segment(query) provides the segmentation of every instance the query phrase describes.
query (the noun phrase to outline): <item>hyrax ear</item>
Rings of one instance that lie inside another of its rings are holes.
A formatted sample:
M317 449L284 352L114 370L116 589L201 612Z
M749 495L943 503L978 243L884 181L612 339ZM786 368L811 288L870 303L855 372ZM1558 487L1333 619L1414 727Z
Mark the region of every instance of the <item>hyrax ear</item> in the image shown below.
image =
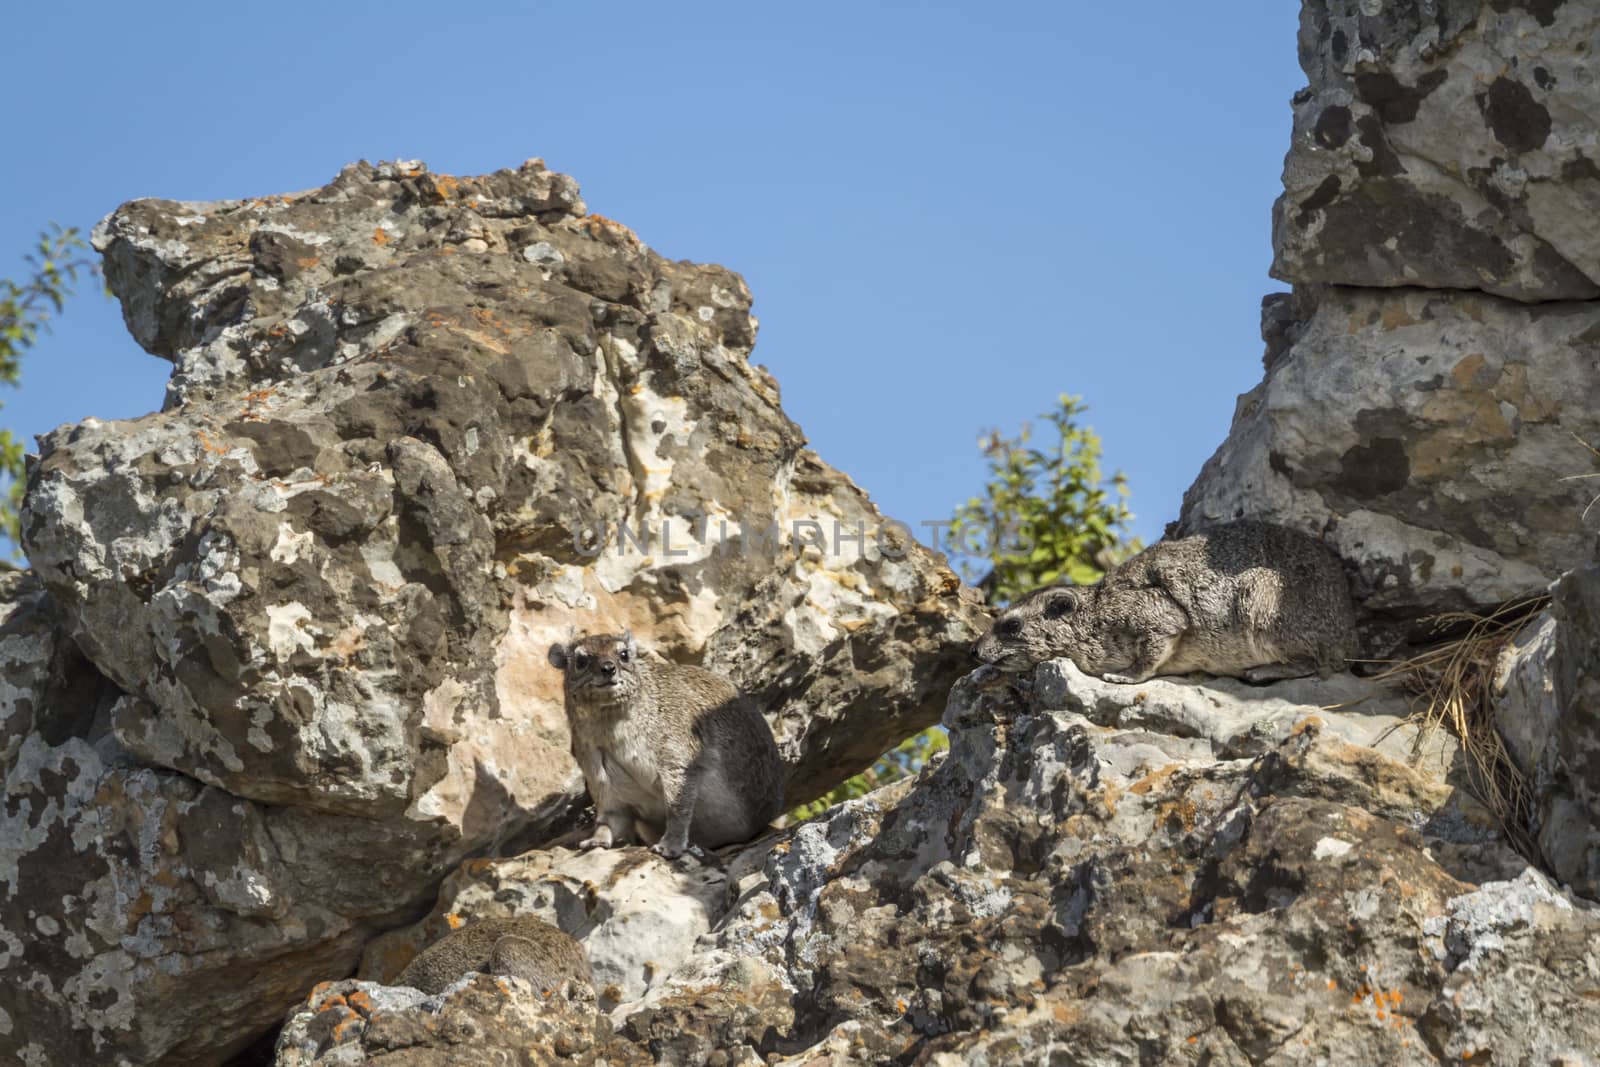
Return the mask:
M1076 610L1078 606L1078 597L1072 590L1065 588L1051 589L1042 595L1041 614L1047 619L1060 619Z
M547 655L548 660L551 665L563 671L567 670L569 649L560 642L551 645Z

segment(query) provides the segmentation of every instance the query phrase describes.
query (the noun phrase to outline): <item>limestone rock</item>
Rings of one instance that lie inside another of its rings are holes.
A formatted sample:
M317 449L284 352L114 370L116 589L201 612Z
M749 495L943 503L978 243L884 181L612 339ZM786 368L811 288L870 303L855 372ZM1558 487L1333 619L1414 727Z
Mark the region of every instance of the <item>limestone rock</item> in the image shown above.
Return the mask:
M374 836L365 820L261 806L229 795L180 773L139 764L116 742L111 723L128 698L88 662L69 639L52 603L29 575L0 580L0 738L4 738L0 823L0 1059L33 1067L61 1063L215 1063L279 1021L283 1010L325 973L342 970L378 928L400 920L387 910L407 897L406 880L427 869L429 854L415 832Z
M1274 208L1274 276L1291 282L1481 290L1526 302L1600 297L1600 134L1593 117L1600 109L1600 84L1591 76L1600 12L1593 3L1508 0L1440 0L1430 3L1379 4L1360 0L1308 0L1302 6L1298 51L1310 86L1295 97L1293 141L1283 167L1283 193Z
M675 865L640 846L575 852L562 848L529 852L511 859L471 861L446 878L433 913L420 923L383 935L366 948L359 977L391 982L415 953L440 939L450 929L481 920L523 916L539 918L580 939L590 964L600 1006L608 1011L641 998L652 981L669 972L684 960L724 907L725 877L716 867L687 863Z
M1600 342L1600 302L1527 306L1480 294L1334 288L1320 292L1288 351L1273 362L1263 383L1241 398L1228 436L1185 495L1180 527L1186 532L1238 517L1264 518L1322 534L1354 568L1353 593L1367 618L1412 618L1445 610L1490 605L1536 592L1591 554L1600 539L1600 507L1583 515L1600 482L1584 478L1600 468L1600 397L1595 351Z
M286 1067L350 1067L361 1062L409 1067L454 1067L465 1064L595 1063L594 1053L610 1034L604 1020L580 999L542 995L522 979L476 975L431 998L409 988L393 988L352 981L325 983L314 991L286 1025L277 1042L277 1063Z
M1540 851L1553 872L1579 894L1600 900L1600 566L1590 565L1566 574L1553 585L1551 607L1526 625L1504 653L1496 673L1496 721L1512 755L1531 785L1538 824L1535 830Z
M1394 708L1368 681L1307 681L1262 687L1254 698L1234 685L1176 680L1112 687L1057 661L1030 687L983 670L957 684L945 713L952 748L933 768L729 855L719 894L681 890L639 849L628 863L653 865L652 900L704 905L709 926L682 961L649 977L645 994L612 1009L613 1036L594 1055L611 1063L965 1063L1366 1062L1428 1065L1492 1052L1494 1061L1584 1063L1600 1043L1600 1022L1590 1005L1600 982L1600 909L1563 891L1513 853L1484 811L1450 784L1445 769L1405 762L1342 737ZM614 873L595 883L596 905L579 901L593 857L558 851L460 871L440 908L517 909L579 921L621 883ZM1139 703L1214 708L1217 729L1196 729L1165 711L1139 718ZM1365 704L1329 710L1297 701L1357 695ZM371 1043L340 1063L382 1063ZM1248 747L1218 741L1264 723Z
M329 185L306 193L218 203L130 202L98 226L94 237L135 338L175 364L164 412L126 422L87 421L46 434L30 473L22 539L39 580L10 580L0 728L11 833L0 870L8 964L0 1061L29 1054L55 1062L214 1063L268 1027L318 979L346 976L374 934L413 917L462 858L509 841L539 846L575 822L584 787L569 755L560 679L543 654L568 628L631 629L648 648L734 676L773 718L797 804L821 793L936 716L984 615L975 593L878 514L862 491L808 450L768 374L748 361L756 328L745 283L725 268L662 259L622 225L587 213L573 181L533 161L518 169L458 180L412 163L349 166Z

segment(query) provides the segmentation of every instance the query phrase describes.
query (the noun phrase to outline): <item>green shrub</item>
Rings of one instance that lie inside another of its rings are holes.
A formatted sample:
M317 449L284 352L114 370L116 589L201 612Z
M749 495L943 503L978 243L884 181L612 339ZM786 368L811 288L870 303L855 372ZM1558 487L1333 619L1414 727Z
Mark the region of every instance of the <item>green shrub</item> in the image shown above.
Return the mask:
M1095 432L1078 421L1087 409L1079 397L1062 394L1056 409L1039 416L1054 432L1054 441L1035 442L1032 425L1025 424L1014 438L992 429L979 440L991 468L984 491L958 508L950 528L950 546L964 576L982 589L990 603L1001 607L1032 589L1062 581L1091 585L1110 567L1141 547L1127 535L1132 515L1127 506L1127 479L1119 472L1105 479L1100 468L1101 444Z

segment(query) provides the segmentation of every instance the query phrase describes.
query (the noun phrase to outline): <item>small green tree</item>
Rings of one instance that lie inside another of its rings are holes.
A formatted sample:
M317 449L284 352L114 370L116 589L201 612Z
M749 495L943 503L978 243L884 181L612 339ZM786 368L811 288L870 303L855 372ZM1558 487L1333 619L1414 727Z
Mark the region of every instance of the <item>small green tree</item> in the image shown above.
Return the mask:
M1032 425L1025 423L1016 438L991 429L979 442L989 462L990 476L982 494L959 506L950 527L950 546L965 577L979 585L993 605L1005 605L1031 589L1065 580L1081 584L1095 583L1108 568L1140 546L1127 535L1132 515L1127 506L1127 479L1119 472L1106 479L1100 470L1101 444L1097 435L1078 420L1087 410L1080 397L1061 394L1056 409L1039 416L1055 433L1055 440L1035 445Z
M21 284L9 279L0 279L0 383L17 387L20 377L21 355L35 344L42 329L47 329L51 314L59 314L81 272L93 271L94 267L89 259L76 254L88 249L75 227L63 228L53 223L41 234L34 250L24 258L32 275ZM14 547L20 544L19 512L24 486L24 448L9 430L0 430L0 480L8 483L5 495L0 502L0 531Z

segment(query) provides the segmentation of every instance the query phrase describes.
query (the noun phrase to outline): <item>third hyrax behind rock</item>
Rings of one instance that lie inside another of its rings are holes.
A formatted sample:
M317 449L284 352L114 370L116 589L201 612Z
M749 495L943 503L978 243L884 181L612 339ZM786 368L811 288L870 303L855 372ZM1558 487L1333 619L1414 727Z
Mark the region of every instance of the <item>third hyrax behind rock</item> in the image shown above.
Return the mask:
M783 810L784 769L771 731L755 704L725 678L697 667L646 660L630 633L594 635L550 647L549 662L565 672L565 701L574 755L584 774L597 814L597 826L581 847L604 847L648 840L656 853L672 859L692 846L711 848L752 839Z
M482 919L452 932L419 953L393 981L393 985L410 986L430 995L440 993L464 974L475 972L519 977L532 983L537 990L556 993L569 981L592 988L592 973L580 943L553 925L531 916Z
M1194 536L1156 543L1110 571L1097 585L1083 587L1055 586L1033 591L1006 610L974 649L980 659L1005 671L1024 671L1049 658L1068 657L1083 671L1116 682L1141 682L1156 674L1180 674L1197 671L1260 682L1315 673L1325 676L1344 669L1357 647L1353 608L1340 559L1323 543L1303 533L1274 524L1245 520L1220 525Z

